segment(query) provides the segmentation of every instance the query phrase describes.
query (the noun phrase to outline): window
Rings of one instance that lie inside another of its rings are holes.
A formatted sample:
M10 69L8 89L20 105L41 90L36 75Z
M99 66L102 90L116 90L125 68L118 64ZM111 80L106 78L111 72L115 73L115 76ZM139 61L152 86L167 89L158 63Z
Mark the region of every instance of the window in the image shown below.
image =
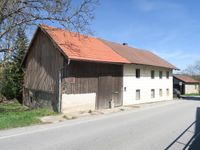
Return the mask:
M162 89L159 89L159 96L162 97L163 95Z
M155 77L155 71L153 70L151 70L151 79L154 79Z
M169 96L169 89L166 89L166 95Z
M169 79L169 71L167 71L166 74L166 78Z
M162 79L162 71L159 71L159 78Z
M151 89L151 98L155 98L155 89Z
M195 85L195 90L197 90L197 86L198 87L196 83Z
M136 78L140 78L140 69L136 69Z
M127 89L125 86L124 89L125 93Z
M136 90L136 100L140 100L140 90Z

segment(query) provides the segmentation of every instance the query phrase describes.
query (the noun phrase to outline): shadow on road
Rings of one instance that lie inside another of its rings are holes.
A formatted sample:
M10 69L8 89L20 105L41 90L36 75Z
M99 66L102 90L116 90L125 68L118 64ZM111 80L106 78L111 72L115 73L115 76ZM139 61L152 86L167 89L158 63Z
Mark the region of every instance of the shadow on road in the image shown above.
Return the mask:
M179 144L183 145L183 146L182 150L188 149L191 150L200 150L200 107L198 107L196 111L196 120L185 129L171 144L164 149L166 150L170 150L175 144ZM193 136L185 143L179 142L181 141L180 139L188 132L192 132L192 127L194 127L195 128Z
M193 100L200 101L200 96L181 96L182 99L187 100Z
M191 145L189 145L189 149L192 150L199 150L200 148L200 108L198 107L196 111L196 117L195 132L193 138L192 142L191 140Z

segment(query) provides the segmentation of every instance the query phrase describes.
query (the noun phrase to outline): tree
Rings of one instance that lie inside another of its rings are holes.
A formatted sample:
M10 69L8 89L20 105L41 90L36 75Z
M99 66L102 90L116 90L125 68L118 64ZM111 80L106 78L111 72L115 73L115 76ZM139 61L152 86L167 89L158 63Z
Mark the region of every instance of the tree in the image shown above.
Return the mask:
M28 46L28 40L24 31L20 28L18 31L17 36L17 38L14 45L15 45L15 47L7 62L6 61L5 66L3 70L3 81L1 93L8 99L14 99L14 98L18 99L21 103L22 97L23 78L24 74L23 69L21 66L24 56Z
M94 7L98 4L98 0L82 0L78 1L68 0L44 0L46 1L40 0L0 0L0 52L8 52L13 50L13 41L16 37L16 34L20 27L29 30L32 25L37 25L43 21L48 21L56 23L67 29L71 30L75 30L77 32L89 33L90 32L89 28L90 22L94 17Z
M184 70L183 71L182 73L185 74L192 76L196 79L200 81L200 59L198 62L197 60L194 64L190 65Z
M10 99L20 97L21 93L21 87L23 72L21 66L21 60L27 46L27 39L24 34L32 30L34 26L36 26L41 23L54 23L58 26L64 27L71 31L75 31L79 33L91 33L89 28L90 22L94 17L94 7L98 4L98 0L41 0L0 0L0 88L1 94L3 94Z

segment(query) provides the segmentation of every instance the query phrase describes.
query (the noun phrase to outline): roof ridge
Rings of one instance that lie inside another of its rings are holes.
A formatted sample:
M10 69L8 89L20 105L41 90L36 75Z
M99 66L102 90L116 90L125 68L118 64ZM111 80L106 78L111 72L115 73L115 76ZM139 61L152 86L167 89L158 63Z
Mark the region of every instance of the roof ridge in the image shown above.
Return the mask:
M151 53L153 55L158 57L167 63L173 66L177 69L179 69L173 65L161 57L153 53L152 51L144 49L134 47L127 45L125 45L126 47L131 48L132 48L139 51ZM101 39L100 37L100 40L102 40L113 43L113 44L117 44L123 47L124 45L123 45L119 43L107 40Z
M121 46L125 46L121 44L117 42L116 42L101 38L90 35L86 35L86 34L79 33L80 35L87 36L88 37L97 39L101 41L102 40L116 44L120 45ZM60 30L69 32L74 33L76 34L77 32L72 31L65 29L51 26L44 24L39 24L40 27L41 25L42 29L44 25L44 27L48 27L54 29L59 29ZM150 50L143 49L134 47L127 45L126 44L127 47L136 49L136 50L140 51L151 52Z
M123 45L117 42L112 41L100 38L97 38L101 40L102 40L113 43L114 44L116 44L122 46L122 47L125 46L129 48L134 48L135 50L147 52L152 52L149 50L143 49L135 47L133 47L129 45Z
M43 30L53 39L56 44L70 59L94 61L106 62L115 63L130 63L127 59L122 56L118 54L114 51L107 45L97 38L96 37L74 32L64 29L53 27L46 25L43 24L43 25L38 26ZM57 41L62 41L66 39L67 35L68 37L70 33L71 35L70 42L74 43L75 42L78 46L82 46L80 49L82 51L78 52L74 51L72 53L73 46L71 47L66 47L66 44L62 44ZM88 44L88 40L91 40L91 41L96 43L98 45L94 45L94 43L89 44L89 47L86 45L83 47L83 43L79 43L81 38L84 38L85 37L89 39L86 41ZM64 34L68 32L68 36L67 34L66 37L58 36ZM75 34L79 34L80 39L79 39L77 41L78 35ZM93 45L93 48L91 48L91 45ZM58 30L54 32L55 31L53 29ZM105 53L108 53L106 56ZM99 48L97 47L100 46ZM103 54L104 51L104 56Z
M97 40L97 37L90 35L85 34L73 31L71 31L68 29L61 28L57 27L50 26L45 24L39 24L39 28L40 27L44 29L47 29L48 31L48 27L49 28L57 30L61 30L62 31L71 33L76 35L80 34L79 35L90 38L96 38Z

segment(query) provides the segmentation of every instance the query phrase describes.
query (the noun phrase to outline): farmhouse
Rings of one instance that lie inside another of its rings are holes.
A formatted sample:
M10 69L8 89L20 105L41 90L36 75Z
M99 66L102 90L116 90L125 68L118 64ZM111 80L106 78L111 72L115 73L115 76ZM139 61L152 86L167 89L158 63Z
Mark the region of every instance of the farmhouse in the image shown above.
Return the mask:
M172 99L172 70L177 68L150 52L129 47L127 44L119 44L92 37L89 37L64 30L44 25L40 25L37 30L32 40L23 62L25 70L23 97L23 104L32 107L41 107L51 105L55 111L67 111L97 109L101 109L131 104L156 101L167 100Z
M173 69L177 69L176 67L170 64L161 58L149 51L134 48L130 47L126 44L125 45L116 43L110 42L103 40L103 42L109 46L116 52L121 56L127 59L130 63L128 64L124 64L123 67L123 104L125 105L141 103L158 101L167 100L172 100L173 94L172 89L173 91L173 82L172 73Z
M182 95L183 94L195 94L199 93L199 81L196 80L189 76L185 75L174 75L173 82L174 89L176 89L180 91Z

